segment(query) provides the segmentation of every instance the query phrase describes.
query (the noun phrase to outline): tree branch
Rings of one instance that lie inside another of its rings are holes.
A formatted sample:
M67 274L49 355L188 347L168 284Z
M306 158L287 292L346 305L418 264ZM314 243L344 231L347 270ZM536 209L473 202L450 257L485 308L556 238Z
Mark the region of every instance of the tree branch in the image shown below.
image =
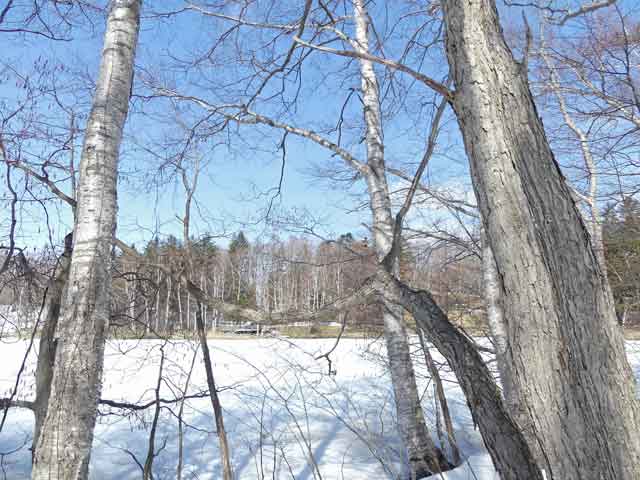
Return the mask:
M10 398L0 398L0 409L5 410L12 408L22 408L32 410L34 410L35 406L34 402L30 401L22 400L18 400Z
M422 176L435 149L441 120L447 105L447 100L444 96L440 104L437 109L433 120L428 138L427 147L420 164L414 176L402 206L398 212L395 219L392 244L390 251L384 261L390 266L395 262L400 250L402 232L405 218L413 202L414 197L420 183Z
M346 57L366 60L386 66L393 69L398 70L409 75L427 86L443 96L449 103L453 100L454 93L445 85L421 73L416 71L404 64L391 60L376 56L364 51L339 50L308 43L296 36L294 39L297 43L305 47L324 52Z
M592 12L596 10L610 6L616 3L616 0L600 0L602 1L597 1L590 4L584 5L576 10L570 11L563 16L558 22L559 25L564 25L568 21L579 16Z
M41 175L36 172L26 165L20 162L15 161L10 163L11 165L23 171L28 175L32 176L40 182L47 186L51 191L54 194L71 206L74 211L75 216L75 209L77 204L75 199L72 198L57 187L57 185L47 176Z
M211 112L222 116L228 120L247 125L261 124L280 129L297 136L306 138L323 147L331 151L340 157L359 172L365 176L368 172L368 167L363 163L357 159L346 150L335 143L313 131L301 128L278 121L247 109L245 105L239 105L235 104L216 106L200 98L192 96L178 94L177 92L165 89L160 89L158 93L166 97L186 101L190 101ZM223 109L234 108L239 110L237 114L228 113Z

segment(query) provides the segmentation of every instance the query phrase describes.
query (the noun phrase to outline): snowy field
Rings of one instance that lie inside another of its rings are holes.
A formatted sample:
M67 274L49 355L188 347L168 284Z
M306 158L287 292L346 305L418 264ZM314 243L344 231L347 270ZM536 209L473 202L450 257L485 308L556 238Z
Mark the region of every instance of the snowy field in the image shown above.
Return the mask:
M331 356L336 375L328 375L328 360L316 358L333 347L334 340L243 339L210 341L210 346L231 448L236 479L255 479L337 480L342 479L395 479L404 467L395 426L392 389L384 364L384 349L379 340L343 339ZM106 350L103 399L141 403L154 399L161 345L166 355L161 397L169 400L181 394L193 356L194 344L186 341L109 341ZM132 414L102 406L96 429L91 465L91 479L141 479L139 463L144 464L148 445L148 430L154 408ZM207 397L188 401L185 406L184 479L213 479L222 478L211 406ZM474 429L464 400L450 373L442 371L459 442L466 462L459 468L440 477L449 480L498 480L478 433ZM33 417L30 411L12 409L0 437L0 479L16 480L29 478ZM155 480L175 479L178 454L177 418L178 404L163 407L156 441ZM3 339L0 345L0 395L9 396L26 347L26 342ZM435 416L433 389L417 355L416 362L426 416L434 422ZM30 399L33 394L35 357L32 353L20 384L19 398ZM189 395L206 389L204 369L198 356L189 388ZM635 374L640 375L640 343L630 341L627 345Z

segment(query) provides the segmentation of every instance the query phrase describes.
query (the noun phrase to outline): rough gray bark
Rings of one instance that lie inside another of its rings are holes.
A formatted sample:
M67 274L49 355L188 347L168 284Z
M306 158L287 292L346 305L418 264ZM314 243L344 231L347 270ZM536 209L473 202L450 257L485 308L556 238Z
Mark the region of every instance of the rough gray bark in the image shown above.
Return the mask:
M52 380L56 349L55 338L64 290L68 279L72 248L72 235L68 234L65 239L65 249L60 258L53 277L48 284L47 295L42 327L40 335L36 373L36 395L33 405L35 420L32 451L32 457L34 458L41 428L46 416Z
M499 390L492 375L473 342L453 325L435 302L427 291L414 291L381 267L378 272L374 283L377 291L390 303L401 305L411 313L420 328L427 334L429 339L445 358L453 370L465 395L474 421L479 427L482 437L502 480L542 480L542 475L523 435L518 426L513 422L502 401Z
M530 92L525 69L515 61L504 40L493 0L443 0L447 54L456 89L452 103L457 115L471 166L472 177L489 240L503 284L503 301L508 341L507 357L512 366L514 395L529 424L521 426L532 433L540 449L539 458L548 478L567 480L589 478L627 480L640 479L640 457L639 414L633 379L624 351L622 334L616 325L613 302L586 229L548 144Z
M105 327L110 314L110 295L111 287L110 260L116 222L116 188L118 156L122 133L127 114L133 76L133 64L138 35L141 2L137 0L117 0L112 2L108 18L101 63L92 110L88 120L82 153L72 255L67 289L63 299L57 334L57 345L49 404L38 440L32 474L33 480L78 480L87 478L98 401L101 388Z
M490 333L494 343L496 361L502 388L502 395L507 409L516 422L520 425L536 458L541 455L535 433L530 427L531 423L525 410L521 409L514 391L511 357L508 351L509 346L503 308L503 285L495 262L495 258L485 232L481 231L482 264L483 286L487 312L487 321Z
M441 450L436 447L427 429L421 404L419 398L403 315L403 308L391 303L385 303L383 313L384 332L396 407L399 430L407 453L413 478L419 478L450 469L450 465ZM386 177L382 128L382 118L380 110L378 85L372 61L359 59L366 131L367 167L364 177L367 183L373 220L372 227L376 254L379 260L384 259L392 248L395 221L392 216L390 198ZM369 26L368 16L362 0L353 0L356 28L356 38L352 45L357 51L369 52L368 30ZM400 273L397 257L392 268L395 273Z
M583 217L591 237L591 242L600 265L602 275L607 279L607 274L601 214L598 202L598 169L591 148L588 134L576 124L569 112L560 84L557 72L546 52L546 47L544 39L544 21L541 27L541 41L540 54L549 72L549 86L556 97L561 114L566 125L572 131L580 145L588 187L586 196L574 189L573 192L581 201L585 202L589 212Z

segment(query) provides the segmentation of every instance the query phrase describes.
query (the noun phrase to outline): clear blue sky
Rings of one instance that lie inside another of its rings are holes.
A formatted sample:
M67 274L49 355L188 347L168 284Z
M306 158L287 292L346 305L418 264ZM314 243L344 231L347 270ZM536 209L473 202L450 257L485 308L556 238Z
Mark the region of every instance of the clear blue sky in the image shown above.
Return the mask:
M268 205L280 178L281 152L277 149L283 133L262 129L262 136L254 135L249 127L241 129L244 144L232 138L232 147L203 145L201 149L208 165L200 178L197 192L193 234L229 234L242 228L255 236L265 231L265 224L252 225ZM175 127L146 116L166 108L137 100L133 104L122 149L118 236L129 243L140 244L151 239L157 227L162 234L181 235L181 225L177 217L183 210L183 191L176 178L157 184L157 171L163 152L156 150L152 156L147 151L156 139L165 138ZM362 224L369 221L369 210L361 208L363 185L361 181L344 191L313 175L316 167L339 163L319 147L289 135L287 142L287 155L281 194L274 203L273 213L290 212L316 220L318 233L329 237L349 231L359 234L367 234ZM75 30L72 42L53 42L35 36L19 39L2 35L0 50L12 52L6 61L25 74L34 75L35 64L44 61L65 66L57 79L60 99L87 114L91 89L90 81L97 72L104 22L100 16L95 16L93 29ZM212 22L194 14L189 14L165 21L143 17L137 63L145 73L174 63L170 56L187 56L194 49L211 41ZM289 115L287 119L305 127L318 128L317 118L326 124L334 123L350 87L359 87L354 64L343 78L343 86L332 82L316 87L318 60L313 68L307 69L310 81L295 115ZM387 156L394 162L417 160L424 140L424 132L416 132L402 112L396 112L396 118L386 126ZM26 244L40 245L48 240L41 206L30 204L21 212L20 241ZM59 239L72 227L69 209L59 204L49 207L50 222L54 229L54 240ZM36 107L44 110L48 123L67 123L66 118L49 96ZM0 95L6 102L7 111L21 99L15 83L3 82L0 86ZM23 144L25 158L48 152L51 148L34 139ZM352 151L363 157L364 152L356 133L346 130L346 143L353 145ZM192 74L171 72L163 77L177 82L191 82ZM358 98L353 96L347 112L353 121L360 115ZM441 176L458 175L464 162L441 169ZM211 98L207 90L192 83L186 90ZM220 72L221 80L232 80L233 68L227 67ZM347 63L342 59L332 59L328 67L340 69ZM140 80L136 77L136 92L144 93ZM256 109L263 113L276 114L259 104ZM81 144L79 137L76 141L76 154L79 158ZM85 77L79 80L69 80L71 73ZM422 87L413 87L414 92L430 93ZM84 116L77 121L82 125L87 120ZM60 156L57 161L66 162L66 157Z
M231 127L231 148L218 144L224 137L202 145L199 150L206 160L207 168L200 178L197 192L193 234L229 234L242 228L254 237L265 231L265 224L250 225L265 209L279 180L282 153L277 149L283 133L263 128L258 135L249 127L241 127L239 139ZM177 132L166 103L136 99L133 103L122 151L118 236L129 243L141 244L151 239L157 227L162 234L181 236L181 225L177 217L183 211L183 189L177 179L158 182L158 168L166 152L153 142L165 140ZM176 68L176 57L185 58L210 43L220 29L230 25L189 13L169 20L148 17L156 5L145 6L137 60L139 69L135 92L146 95L143 79L158 76L167 86L176 83L179 90L205 97L214 103L222 99L208 86L233 81L239 70L229 63L201 72L182 72ZM3 111L10 111L23 94L6 65L31 76L31 82L37 84L35 65L44 61L65 66L56 76L63 101L86 113L91 93L91 82L97 71L105 19L96 14L93 28L76 29L72 42L53 42L37 37L18 38L0 34L0 51L10 53L3 59L5 76L0 79L0 99ZM315 167L339 163L319 147L290 135L287 140L287 156L281 195L274 205L274 212L295 210L300 216L305 212L319 221L318 233L331 237L350 230L356 234L367 234L362 224L369 221L369 210L360 208L364 185L357 181L349 190L334 188L326 181L314 176ZM297 110L282 117L303 127L317 128L334 124L350 88L360 86L354 64L348 68L346 59L314 55L304 71ZM409 88L406 105L400 105L390 96L385 97L384 110L394 114L385 121L386 161L397 165L417 162L421 154L429 118L429 108L420 105L432 96L422 85L410 85L404 77L399 88ZM454 184L460 191L469 189L466 161L455 124L449 113L443 133L439 154L433 159L428 175L430 181ZM39 246L47 240L42 209L36 204L27 204L22 211L21 243ZM59 205L49 209L50 219L58 239L71 227L69 208ZM344 144L362 158L364 153L357 128L345 128ZM437 54L424 60L423 70L438 78L445 73L445 62ZM64 117L48 96L39 107L48 123L54 124ZM361 114L359 101L354 94L346 110L346 126L355 124ZM45 152L50 148L35 139L24 144L24 152ZM377 26L380 35L401 35L382 21ZM188 109L175 116L187 121L193 120L201 111ZM393 58L400 56L399 45L391 42L386 53ZM271 107L258 104L255 109L264 114L279 114ZM520 8L504 14L510 20L518 21ZM298 86L292 81L287 86L287 95L291 96ZM161 114L165 119L160 122L149 114ZM334 72L325 82L321 81L325 72ZM80 139L76 139L76 156L80 153ZM279 88L278 80L274 79L269 88ZM162 2L161 8L168 9L173 2ZM250 34L238 41L252 42ZM374 18L382 18L379 11L371 13ZM221 57L230 55L230 50L222 50ZM383 94L390 83L383 81ZM82 73L84 80L71 79ZM393 6L389 15L399 14ZM291 39L286 36L280 48Z

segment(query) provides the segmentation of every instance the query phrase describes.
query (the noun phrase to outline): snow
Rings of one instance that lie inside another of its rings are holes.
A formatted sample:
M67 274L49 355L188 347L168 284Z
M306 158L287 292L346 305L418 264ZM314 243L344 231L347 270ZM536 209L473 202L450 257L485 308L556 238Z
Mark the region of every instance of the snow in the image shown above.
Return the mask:
M342 339L331 357L337 375L328 375L327 359L317 357L331 349L335 339L299 340L268 338L209 341L233 459L236 479L286 478L300 480L377 479L395 479L405 469L395 425L392 390L384 363L384 349L380 341L361 339ZM185 341L132 340L122 341L110 340L106 348L103 398L134 403L153 400L162 344L166 355L162 398L174 398L183 387L195 344ZM95 434L90 477L94 479L140 479L141 472L133 457L143 464L148 446L148 428L154 410L122 416L118 410L102 407ZM184 479L213 479L222 478L211 406L207 397L188 401L185 406ZM478 432L474 429L466 403L450 372L442 371L459 444L466 459L460 467L435 478L450 480L498 480ZM11 409L0 437L0 479L27 479L30 471L30 451L33 417L29 410ZM156 443L159 452L154 464L154 477L159 480L175 478L178 448L177 419L168 408L163 408ZM0 396L8 396L26 348L26 341L8 341L5 337L0 344ZM435 419L433 391L420 358L416 356L417 372L427 419ZM19 398L31 399L34 392L35 353L31 353L19 390ZM206 389L204 369L198 356L189 390L192 394ZM640 375L640 343L627 342L631 363L636 375ZM179 408L174 404L170 408L176 414Z

